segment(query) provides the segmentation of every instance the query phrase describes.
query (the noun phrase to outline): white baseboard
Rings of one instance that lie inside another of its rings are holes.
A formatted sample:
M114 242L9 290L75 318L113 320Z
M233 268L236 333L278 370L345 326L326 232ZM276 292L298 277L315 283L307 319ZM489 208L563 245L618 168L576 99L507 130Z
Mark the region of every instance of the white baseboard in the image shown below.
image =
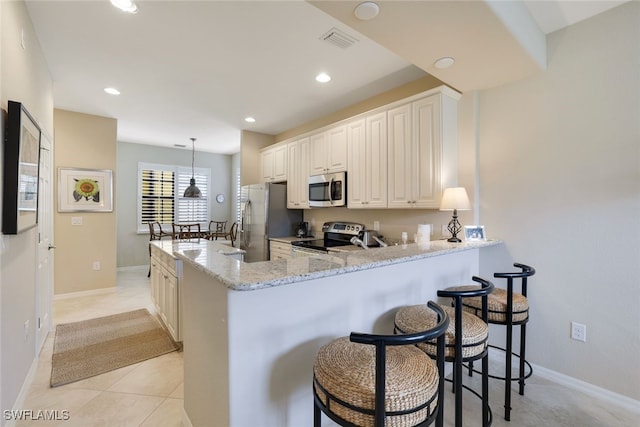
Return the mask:
M19 393L13 406L13 411L19 411L25 409L24 406L28 392L34 380L38 364L38 356L36 356L33 361L30 367L26 377L23 383ZM11 418L5 423L4 427L15 427L17 419Z
M193 426L183 406L182 411L182 418L181 416L182 421L182 425L185 427L193 427Z
M640 414L640 401L631 398L566 375L535 364L531 363L534 375L583 393L622 408L631 412ZM500 363L504 366L504 352L490 347L489 356L492 363Z
M111 293L116 292L116 286L113 287L96 289L92 290L74 292L59 294L54 295L54 300L60 300L79 297L85 296L96 295Z
M597 386L560 373L537 365L532 364L534 374L545 379L584 393L611 404L632 412L640 414L640 401L628 397Z

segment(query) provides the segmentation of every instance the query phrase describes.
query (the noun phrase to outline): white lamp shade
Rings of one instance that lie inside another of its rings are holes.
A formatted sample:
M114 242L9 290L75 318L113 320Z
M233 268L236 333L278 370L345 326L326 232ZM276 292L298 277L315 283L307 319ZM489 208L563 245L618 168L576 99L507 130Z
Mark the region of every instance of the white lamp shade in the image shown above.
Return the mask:
M469 199L466 191L464 187L445 188L441 203L440 210L470 210L471 208Z

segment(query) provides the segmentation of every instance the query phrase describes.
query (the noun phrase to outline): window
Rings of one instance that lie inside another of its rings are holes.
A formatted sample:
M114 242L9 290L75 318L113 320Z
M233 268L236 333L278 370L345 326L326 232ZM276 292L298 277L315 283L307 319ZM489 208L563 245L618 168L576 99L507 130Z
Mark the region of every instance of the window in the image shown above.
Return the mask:
M194 175L197 187L202 191L202 197L197 199L185 198L181 196L189 185L191 177L191 169L186 167L145 163L140 162L138 168L138 232L148 232L148 223L157 221L167 226L169 232L172 222L197 222L207 227L209 216L209 209L208 190L210 178L210 169L202 168L195 168Z

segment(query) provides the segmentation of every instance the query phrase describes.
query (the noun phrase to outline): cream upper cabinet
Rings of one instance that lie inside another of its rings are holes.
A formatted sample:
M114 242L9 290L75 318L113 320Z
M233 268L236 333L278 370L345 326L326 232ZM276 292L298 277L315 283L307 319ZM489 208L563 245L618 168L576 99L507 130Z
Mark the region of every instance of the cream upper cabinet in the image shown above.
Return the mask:
M279 144L272 147L268 147L261 152L262 178L264 182L278 182L287 180L287 171L288 167L287 156L288 151L287 148L287 144Z
M438 208L444 186L454 185L457 177L457 96L451 97L442 93L438 93L388 110L387 115L388 137L388 208Z
M387 112L379 112L354 121L347 124L348 162L348 208L383 208L387 207Z
M306 137L287 144L288 169L287 194L287 207L291 209L300 209L309 208L308 201L308 188L307 181L309 174L309 160L310 138Z
M309 171L310 175L317 175L330 172L346 171L347 167L347 132L346 125L340 125L310 136L310 150Z

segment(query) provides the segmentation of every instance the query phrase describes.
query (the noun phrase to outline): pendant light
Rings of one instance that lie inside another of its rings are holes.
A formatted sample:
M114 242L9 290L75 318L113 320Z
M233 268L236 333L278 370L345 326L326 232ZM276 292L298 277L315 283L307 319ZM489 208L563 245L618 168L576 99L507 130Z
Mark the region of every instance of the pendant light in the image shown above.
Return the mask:
M202 195L200 191L195 184L194 171L195 147L195 142L196 138L190 138L192 142L192 176L190 180L190 184L185 191L183 197L188 198L200 198Z

